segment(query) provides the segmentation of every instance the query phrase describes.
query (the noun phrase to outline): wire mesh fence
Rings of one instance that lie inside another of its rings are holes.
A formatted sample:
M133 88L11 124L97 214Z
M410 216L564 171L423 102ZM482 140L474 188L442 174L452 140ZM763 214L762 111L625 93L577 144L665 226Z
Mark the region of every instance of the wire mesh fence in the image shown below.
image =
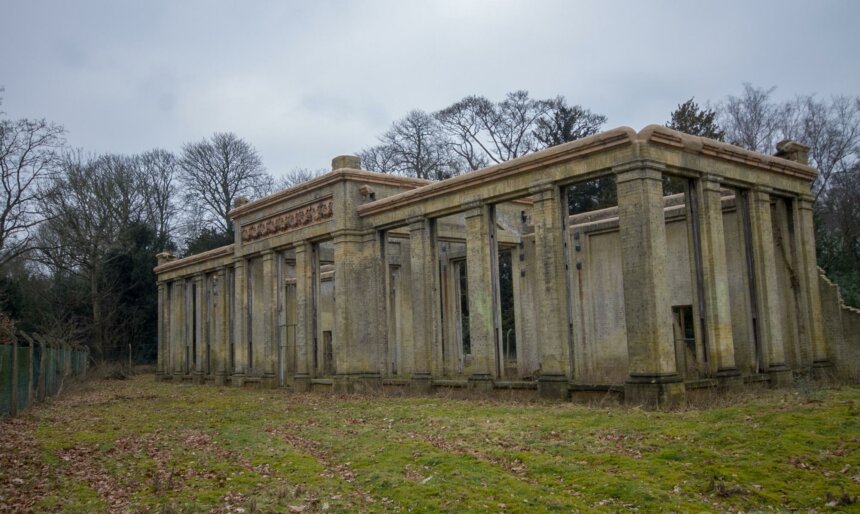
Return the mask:
M58 341L51 341L42 336L20 333L8 344L0 344L0 416L14 416L35 402L57 394L62 390L64 382L70 377L79 376L86 372L90 353L86 348L75 347Z

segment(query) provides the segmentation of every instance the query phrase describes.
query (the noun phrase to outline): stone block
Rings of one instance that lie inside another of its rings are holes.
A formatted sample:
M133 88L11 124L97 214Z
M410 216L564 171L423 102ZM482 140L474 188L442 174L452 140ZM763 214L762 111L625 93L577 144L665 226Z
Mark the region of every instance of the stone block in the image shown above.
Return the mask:
M245 383L245 375L242 373L234 373L231 377L231 382L232 386L237 387L243 387Z
M297 392L309 392L311 389L311 381L310 376L306 375L298 375L298 374L294 377L293 386L293 390Z
M685 385L677 375L672 376L652 377L630 377L624 386L624 402L629 405L639 405L652 408L670 409L684 405L686 401L686 392Z
M564 400L568 400L570 397L568 381L566 375L540 375L537 381L538 391L538 396L543 399Z
M468 377L468 386L469 390L490 393L494 390L494 383L492 377L488 374L474 374Z
M411 376L410 389L414 394L423 395L429 395L432 391L432 384L433 386L432 376L428 373L416 373Z
M791 387L793 384L793 373L787 366L782 365L778 366L774 366L768 369L767 373L770 379L770 388L782 388Z

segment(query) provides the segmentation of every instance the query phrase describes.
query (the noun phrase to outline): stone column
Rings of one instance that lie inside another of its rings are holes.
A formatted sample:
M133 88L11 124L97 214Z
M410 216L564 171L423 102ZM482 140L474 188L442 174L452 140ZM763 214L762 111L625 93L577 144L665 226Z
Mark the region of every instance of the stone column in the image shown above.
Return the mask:
M168 339L167 329L168 325L167 321L169 314L166 310L167 303L166 298L166 286L164 282L158 280L157 285L157 320L158 324L157 345L157 362L156 377L159 381L164 378L166 367L166 351Z
M335 362L335 390L342 392L361 392L381 389L381 377L379 365L384 326L380 312L384 304L382 271L383 265L382 246L375 231L342 230L334 234L335 304L334 358Z
M815 372L820 373L822 369L831 367L824 330L824 321L819 284L819 273L816 257L815 234L813 220L813 197L809 195L802 195L796 202L796 217L799 228L798 234L799 254L798 264L800 268L799 273L802 291L801 300L804 304L808 338L812 348L813 366Z
M753 255L757 285L756 289L759 318L759 330L763 345L764 368L770 376L772 386L783 386L790 385L792 378L791 370L786 366L782 322L780 314L780 301L772 220L770 190L764 187L756 187L752 192L750 211L753 245Z
M216 385L225 385L229 369L229 327L228 296L229 288L227 282L227 272L226 267L220 267L216 273L215 287L212 293L215 307L213 329L213 347L215 356L214 379Z
M574 371L570 367L570 359L567 281L567 270L564 247L566 210L566 204L563 209L560 188L552 184L543 184L530 189L534 202L533 211L535 255L534 270L534 308L540 317L540 322L536 324L540 374L538 378L538 392L541 397L564 399L569 398L568 381Z
M294 379L294 387L297 392L310 391L311 367L310 361L315 327L313 322L314 294L314 285L313 281L314 267L311 244L307 242L299 242L295 248L296 268L296 312L297 318L295 339L296 349L296 371Z
M627 403L667 406L682 403L685 399L685 389L676 369L675 351L671 326L671 307L669 303L666 270L667 249L662 189L662 169L653 163L641 162L624 166L616 170L620 237L629 365L629 377L625 385L625 399Z
M204 374L204 365L206 342L204 339L204 327L206 307L204 303L204 289L205 285L204 276L201 272L193 276L194 287L193 292L194 296L191 302L193 321L192 325L194 332L192 335L191 343L195 345L192 353L193 363L192 371L194 375L194 381L197 383L203 383L205 379Z
M438 342L437 337L437 304L435 297L437 272L436 267L436 238L432 220L422 217L410 220L409 229L410 233L409 254L411 275L412 321L413 371L411 378L413 389L420 393L429 393L432 387L433 351Z
M275 266L275 251L267 250L262 255L262 284L257 285L262 288L263 305L255 305L255 310L262 314L264 327L263 341L258 342L255 354L257 364L255 368L262 373L262 387L274 387L277 383L275 369L277 361L276 344L276 324L277 292L278 284Z
M717 378L726 386L742 385L741 371L736 367L731 318L731 309L722 207L721 184L718 176L706 176L697 182L697 195L701 200L698 217L700 246L702 265L702 284L704 304L699 306L705 319L705 331L704 336L708 342L710 357L709 361L715 364Z
M173 282L172 286L173 294L171 323L172 327L171 353L172 367L172 372L174 376L174 380L181 380L182 375L184 375L184 362L186 327L186 322L185 313L186 307L185 280L180 279Z
M469 380L471 386L478 389L491 390L493 386L493 378L496 374L496 342L494 326L494 298L493 287L494 267L491 252L497 251L490 237L492 218L489 206L476 202L471 202L463 206L467 209L465 213L469 316L469 323L472 360L471 366L467 369L470 373Z
M248 303L247 264L245 258L239 258L234 261L234 279L235 283L234 292L235 296L233 304L235 309L234 316L234 371L231 378L233 386L242 386L250 363L248 363Z

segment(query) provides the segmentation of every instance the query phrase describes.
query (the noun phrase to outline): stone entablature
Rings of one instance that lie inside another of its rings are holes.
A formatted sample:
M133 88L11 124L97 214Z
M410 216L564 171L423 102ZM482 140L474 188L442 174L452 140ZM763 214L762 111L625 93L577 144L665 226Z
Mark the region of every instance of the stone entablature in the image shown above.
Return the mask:
M334 216L332 196L262 220L243 225L241 229L241 238L243 243L250 243L265 238L286 233L296 229L328 221Z
M622 391L629 402L667 404L684 400L685 387L767 381L776 386L789 382L793 372L845 369L844 346L856 343L842 328L857 326L855 310L831 308L839 300L827 289L827 317L822 315L809 188L817 172L804 163L805 146L782 141L776 158L652 125L638 132L623 127L437 183L358 170L355 156L336 157L331 173L256 201L240 202L231 212L237 236L235 244L182 259L159 255L159 376L185 380L264 384L302 390L325 387L345 391L409 384L418 392L440 387L534 390L547 398ZM584 212L570 210L568 191L579 183L607 179L617 189L617 206ZM684 193L666 197L662 188L666 175L682 180Z

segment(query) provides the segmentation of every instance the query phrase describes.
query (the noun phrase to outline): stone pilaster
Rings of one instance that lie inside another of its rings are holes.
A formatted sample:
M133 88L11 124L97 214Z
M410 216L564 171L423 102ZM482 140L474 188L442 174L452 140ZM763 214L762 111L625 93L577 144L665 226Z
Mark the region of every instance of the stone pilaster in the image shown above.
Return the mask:
M234 339L234 368L232 376L232 385L237 386L242 386L249 366L248 359L248 272L247 263L244 258L239 258L234 261L234 313L233 317Z
M429 393L432 385L432 362L434 350L438 342L437 318L436 283L438 275L436 259L436 251L437 245L432 221L425 218L411 219L409 224L410 240L409 247L410 253L412 312L412 337L413 363L412 384L416 392Z
M184 280L180 279L172 283L173 297L171 322L173 335L171 343L172 343L172 372L175 379L179 380L184 373L184 363L186 328L186 320L185 316L186 306L186 285Z
M217 271L212 293L215 310L213 314L213 367L215 385L225 385L229 371L229 327L228 296L229 288L227 282L227 271L225 267L221 267Z
M301 242L295 247L296 269L296 313L297 319L295 340L296 348L296 372L294 378L294 388L298 391L310 391L311 366L310 362L314 332L316 328L313 321L314 295L315 284L313 280L314 266L313 252L310 243Z
M194 330L191 341L194 347L192 352L194 381L198 383L204 383L204 366L206 342L203 337L205 333L204 327L206 306L204 302L205 283L203 274L196 274L193 278L193 292L194 296L191 302L193 321L192 325Z
M667 251L662 189L662 173L660 168L650 163L643 162L625 166L617 170L617 189L625 311L629 365L629 377L625 385L625 401L629 403L669 406L685 401L684 385L677 373L673 338L671 328L671 306L668 299L666 268Z
M169 337L167 332L169 313L165 311L167 306L166 295L166 286L164 282L158 280L157 285L157 321L158 325L157 340L157 357L156 378L160 380L164 377L166 366L166 350L168 338Z
M334 237L335 297L335 309L334 354L336 375L335 388L348 392L381 388L381 376L378 369L384 328L380 313L384 304L382 266L382 246L374 231L340 230Z
M760 335L762 340L764 368L771 377L771 385L776 386L790 385L792 378L791 370L786 366L782 320L780 314L778 281L772 219L770 189L758 187L751 193L750 212L752 231L754 267L757 281L756 285Z
M263 323L264 329L262 337L257 337L257 346L254 357L256 362L255 369L261 374L263 387L273 387L277 384L276 377L276 369L277 359L276 346L277 292L278 284L275 266L275 251L264 251L262 257L262 283L256 286L262 288L262 305L255 306L256 310L263 316Z
M466 242L470 339L472 358L472 364L467 370L470 374L469 379L473 387L480 389L491 389L493 385L492 379L497 375L496 366L496 343L494 322L493 261L492 252L497 252L491 237L491 223L493 222L489 206L474 202L465 205Z
M816 255L815 233L813 221L813 198L809 195L804 195L797 200L796 216L799 229L798 233L799 251L799 271L802 295L801 300L807 321L806 325L808 338L812 350L813 366L815 370L831 367L825 335L823 314L819 284L819 271L817 266Z
M569 395L568 380L571 376L569 336L568 303L566 280L567 269L564 248L566 208L562 201L560 188L552 184L543 184L532 188L535 254L534 273L534 311L540 313L541 321L536 324L540 374L538 378L538 392L541 397L566 399Z
M717 377L727 385L735 385L742 382L740 372L736 366L731 318L731 309L722 207L721 184L717 177L707 176L697 182L696 195L701 201L698 210L698 220L702 270L701 270L704 305L699 306L705 318L705 337L708 342L711 363Z

